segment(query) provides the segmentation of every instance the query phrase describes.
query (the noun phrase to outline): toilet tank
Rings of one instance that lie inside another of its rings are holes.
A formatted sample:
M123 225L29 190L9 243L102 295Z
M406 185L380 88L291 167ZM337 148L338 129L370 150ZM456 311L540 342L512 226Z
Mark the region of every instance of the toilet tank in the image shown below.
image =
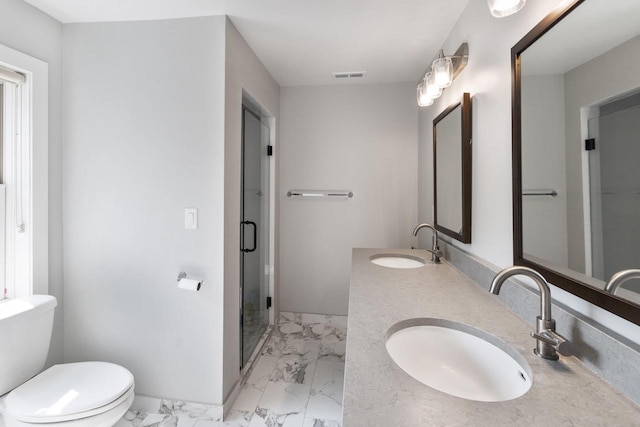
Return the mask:
M19 298L0 301L0 396L6 393L38 374L44 367L48 353L51 338L55 308L57 304L55 297L47 295L33 295Z

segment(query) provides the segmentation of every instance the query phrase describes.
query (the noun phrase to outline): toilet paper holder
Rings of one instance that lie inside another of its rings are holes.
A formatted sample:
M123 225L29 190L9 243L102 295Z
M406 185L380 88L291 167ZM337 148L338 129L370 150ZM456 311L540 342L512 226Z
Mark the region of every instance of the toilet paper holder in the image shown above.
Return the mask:
M179 288L194 291L199 291L204 280L194 279L188 279L186 272L183 271L178 274L177 278L178 286Z

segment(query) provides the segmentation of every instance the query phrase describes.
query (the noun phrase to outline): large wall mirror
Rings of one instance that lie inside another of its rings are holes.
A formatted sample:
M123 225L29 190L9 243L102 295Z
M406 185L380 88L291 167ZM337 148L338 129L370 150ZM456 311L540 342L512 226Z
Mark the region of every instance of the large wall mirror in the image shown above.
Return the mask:
M618 0L575 0L551 13L512 48L513 104L514 263L537 269L553 283L578 296L635 323L640 325L640 279L627 280L614 292L604 292L605 285L617 271L640 268L640 82L640 1Z
M472 172L471 129L471 99L469 93L464 93L461 101L450 106L435 118L433 122L434 176L434 223L436 229L464 243L471 243L471 176Z

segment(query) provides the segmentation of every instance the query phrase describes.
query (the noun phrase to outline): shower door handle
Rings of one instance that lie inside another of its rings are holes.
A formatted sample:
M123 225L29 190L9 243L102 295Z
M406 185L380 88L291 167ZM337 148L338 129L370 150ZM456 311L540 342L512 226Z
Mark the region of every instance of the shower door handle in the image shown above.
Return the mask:
M243 226L244 225L249 225L253 226L253 247L249 249L250 248L245 248L243 247L241 250L246 253L255 251L257 246L257 226L255 222L251 221L242 221ZM244 234L243 237L243 245L244 246Z

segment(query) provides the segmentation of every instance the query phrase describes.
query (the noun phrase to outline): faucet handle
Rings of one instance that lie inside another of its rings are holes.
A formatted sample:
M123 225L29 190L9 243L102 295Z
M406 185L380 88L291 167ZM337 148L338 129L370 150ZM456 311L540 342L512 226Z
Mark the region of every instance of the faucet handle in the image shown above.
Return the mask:
M572 347L571 342L566 339L559 334L552 330L546 329L536 333L530 332L530 336L538 340L548 344L554 348L556 352L564 356L568 357L573 355Z

